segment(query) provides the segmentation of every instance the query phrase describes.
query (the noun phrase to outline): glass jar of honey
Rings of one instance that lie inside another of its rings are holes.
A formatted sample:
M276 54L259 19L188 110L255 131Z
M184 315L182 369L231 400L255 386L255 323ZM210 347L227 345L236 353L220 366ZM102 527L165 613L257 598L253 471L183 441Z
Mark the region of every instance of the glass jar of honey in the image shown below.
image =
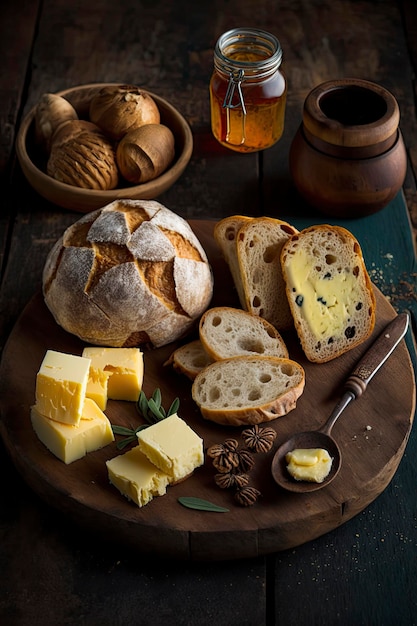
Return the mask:
M283 134L287 88L286 80L280 68L282 59L282 50L278 39L273 35L263 30L246 28L235 28L221 35L216 44L214 52L214 69L210 83L211 127L214 136L222 145L239 152L251 152L266 149L278 141Z

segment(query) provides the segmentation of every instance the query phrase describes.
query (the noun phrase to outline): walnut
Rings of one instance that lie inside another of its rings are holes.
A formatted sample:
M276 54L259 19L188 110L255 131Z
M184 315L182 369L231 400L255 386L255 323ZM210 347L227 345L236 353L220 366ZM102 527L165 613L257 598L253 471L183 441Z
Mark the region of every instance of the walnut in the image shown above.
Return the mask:
M242 449L237 452L238 460L238 467L240 472L245 473L251 470L254 466L255 462L253 454L247 449Z
M242 437L244 442L248 449L257 453L262 452L266 453L270 450L277 435L275 430L271 427L267 427L261 428L259 425L255 425L250 428L246 429L242 432Z
M236 439L228 439L222 444L216 444L212 446L207 450L207 454L212 460L213 466L221 473L227 473L239 466L239 455L237 451L238 443Z
M230 472L225 473L220 473L215 475L214 479L217 486L223 489L236 488L241 488L247 485L249 481L249 476L246 474L242 474Z
M237 490L235 496L236 501L241 505L246 507L254 505L261 494L260 491L253 487L246 486Z

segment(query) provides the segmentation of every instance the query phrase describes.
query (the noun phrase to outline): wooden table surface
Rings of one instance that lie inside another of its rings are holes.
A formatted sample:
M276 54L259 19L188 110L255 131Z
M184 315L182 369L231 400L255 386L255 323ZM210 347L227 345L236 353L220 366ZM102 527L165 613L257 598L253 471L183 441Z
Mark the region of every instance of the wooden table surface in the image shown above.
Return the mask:
M1 285L0 301L1 349L26 303L39 291L44 260L54 242L80 215L47 203L29 187L16 161L13 143L22 118L42 94L92 82L136 83L171 101L188 120L194 135L194 154L182 178L158 200L187 219L216 219L232 214L284 216L302 226L324 219L303 205L294 190L288 170L288 150L301 118L301 107L308 92L322 81L350 76L380 82L396 96L401 110L401 127L410 160L403 190L386 211L348 225L360 240L373 280L397 310L410 309L414 323L416 311L416 263L414 249L417 209L415 177L417 173L417 133L414 82L417 65L417 7L414 0L280 0L175 0L137 0L76 2L69 0L5 0L0 7L0 46L2 65L0 76L0 173L3 190L0 218ZM417 624L417 438L413 429L401 465L386 490L362 512L335 530L295 549L242 561L189 563L141 557L84 532L29 490L0 443L1 500L0 511L0 623L6 626L93 625L254 625L270 624L383 626ZM210 134L208 84L212 69L213 47L220 33L237 26L261 27L275 33L281 41L289 90L285 130L281 141L263 154L239 155L218 146ZM412 334L407 340L414 363Z

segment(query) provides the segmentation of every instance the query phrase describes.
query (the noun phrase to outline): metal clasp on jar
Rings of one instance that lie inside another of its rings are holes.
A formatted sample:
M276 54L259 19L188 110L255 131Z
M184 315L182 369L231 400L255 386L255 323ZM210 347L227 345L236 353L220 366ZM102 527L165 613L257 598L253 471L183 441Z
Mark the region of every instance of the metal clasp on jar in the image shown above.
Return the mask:
M241 85L243 81L244 77L244 70L241 69L230 72L229 76L229 80L226 92L223 103L223 108L233 109L241 107L242 109L243 115L246 115L246 108L243 96ZM235 95L237 89L239 102L233 105L233 100Z

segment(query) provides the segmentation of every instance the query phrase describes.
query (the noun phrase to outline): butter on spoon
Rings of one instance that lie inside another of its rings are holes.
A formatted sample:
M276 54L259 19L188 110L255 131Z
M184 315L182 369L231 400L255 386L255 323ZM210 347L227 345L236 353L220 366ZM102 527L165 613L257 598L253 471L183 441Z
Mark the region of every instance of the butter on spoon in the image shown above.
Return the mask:
M274 456L271 469L273 478L277 484L287 490L300 493L318 490L328 485L338 474L342 462L340 449L336 442L331 436L331 431L338 418L351 401L361 396L370 381L392 353L406 333L409 322L408 313L400 313L385 328L360 360L346 381L344 387L344 393L325 424L319 430L303 432L295 434L281 444ZM327 451L332 459L332 466L328 475L322 482L297 481L292 478L288 472L285 456L290 452L296 449L307 449L309 448L321 448Z

